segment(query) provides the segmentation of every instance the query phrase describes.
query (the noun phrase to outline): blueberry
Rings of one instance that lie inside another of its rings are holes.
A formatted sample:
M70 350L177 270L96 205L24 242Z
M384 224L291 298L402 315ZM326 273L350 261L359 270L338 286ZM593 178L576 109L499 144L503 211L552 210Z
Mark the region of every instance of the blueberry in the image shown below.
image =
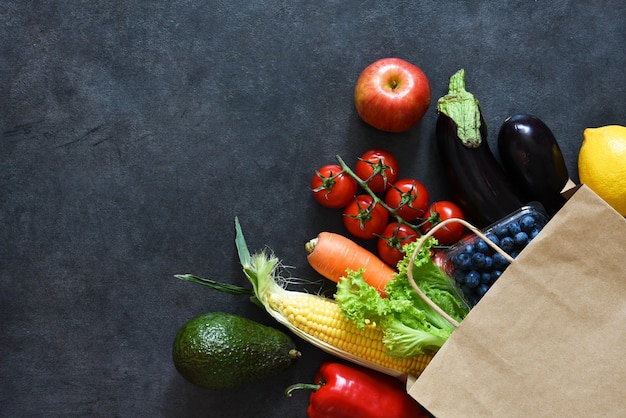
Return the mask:
M519 221L519 223L521 230L528 233L529 232L536 226L536 219L531 215L524 215Z
M468 244L466 244L464 248L464 252L470 253L470 254L474 252L474 245L470 243Z
M461 286L461 290L466 297L470 300L474 292L472 291L475 290L469 287L465 284L466 285Z
M480 274L480 283L483 284L490 284L492 280L491 275L492 274L488 272L484 272Z
M475 249L477 252L485 254L489 252L490 248L490 247L486 242L481 239L482 240L477 241L475 245Z
M498 270L494 270L491 274L493 283L494 282L497 281L500 276L502 275L502 271Z
M478 252L473 254L471 259L471 263L474 268L478 270L482 270L484 268L485 262L485 255L482 253Z
M495 233L491 233L486 235L487 239L488 239L496 245L499 245L500 241L500 240L496 234Z
M496 254L494 254L492 258L493 260L493 267L496 271L497 270L503 271L509 264L509 263L505 257L498 253L496 253Z
M468 272L466 276L465 277L465 284L468 288L472 289L478 286L480 282L480 277L479 273L473 270L469 272Z
M471 264L471 255L466 252L462 252L457 254L453 257L453 263L456 269L458 269L465 270L470 268Z
M540 230L539 228L534 228L536 229L532 229L529 233L529 240L531 240L533 239L539 234Z
M513 250L515 246L515 242L513 238L512 238L508 236L503 238L502 238L500 242L500 248L507 253L509 253Z
M510 222L507 227L507 228L509 232L510 236L515 236L519 231L520 233L521 229L520 225L516 222Z
M490 256L485 256L484 266L484 270L487 271L491 271L493 267L493 258Z
M484 284L480 284L477 288L476 290L476 294L479 299L483 297L486 294L490 287L488 285Z
M464 284L465 280L466 272L461 270L455 270L454 275L454 279L457 284L462 285Z
M506 225L499 225L494 228L494 232L495 234L498 238L502 238L509 235L509 233L508 229Z
M523 232L519 232L514 236L514 240L515 244L518 248L522 248L526 246L528 244L529 238L527 233L522 231Z

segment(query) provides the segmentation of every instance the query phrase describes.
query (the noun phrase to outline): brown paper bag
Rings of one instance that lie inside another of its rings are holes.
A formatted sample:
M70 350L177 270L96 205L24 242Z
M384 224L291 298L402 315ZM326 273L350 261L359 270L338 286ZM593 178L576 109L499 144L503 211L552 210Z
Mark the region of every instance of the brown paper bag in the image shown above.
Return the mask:
M625 417L626 410L626 220L585 186L581 186L534 240L520 254L460 325L418 379L409 379L407 386L408 393L438 418L465 417Z

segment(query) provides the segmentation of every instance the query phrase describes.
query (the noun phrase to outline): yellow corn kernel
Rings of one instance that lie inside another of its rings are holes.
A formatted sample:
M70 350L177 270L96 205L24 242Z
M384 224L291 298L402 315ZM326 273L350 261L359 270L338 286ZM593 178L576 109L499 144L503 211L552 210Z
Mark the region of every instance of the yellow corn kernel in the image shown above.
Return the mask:
M328 352L348 360L376 369L385 373L397 376L408 374L419 376L434 355L422 355L401 359L393 357L388 354L382 340L384 331L372 324L360 329L353 323L344 318L336 301L328 298L306 293L283 290L271 293L267 299L269 311L276 319L292 330L295 334Z

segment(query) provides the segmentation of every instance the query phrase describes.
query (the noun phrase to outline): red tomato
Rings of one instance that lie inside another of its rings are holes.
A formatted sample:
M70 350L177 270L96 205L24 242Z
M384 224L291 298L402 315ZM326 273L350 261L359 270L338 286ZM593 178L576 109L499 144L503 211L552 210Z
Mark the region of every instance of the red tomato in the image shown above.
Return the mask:
M440 201L432 203L429 210L429 220L422 225L422 232L424 233L428 232L433 226L445 220L452 218L459 218L464 219L464 215L461 209L455 203L448 201ZM452 245L461 239L465 231L465 227L459 223L451 223L446 226L436 231L433 236L437 239L440 245Z
M397 222L390 222L382 233L378 240L377 245L378 254L381 259L390 266L395 267L400 260L404 258L405 254L402 250L403 246L418 239L419 235L417 232L404 224L400 224Z
M388 211L383 207L376 204L371 196L367 195L358 195L344 210L343 223L349 233L358 238L365 239L371 239L383 232L388 220Z
M445 251L439 250L434 250L432 255L431 258L434 263L442 270L446 271L445 260L446 255Z
M398 176L399 166L397 160L390 152L380 149L372 149L361 155L355 166L355 174L361 179L368 182L369 188L375 193L379 193L383 192L389 188L391 184L395 182Z
M390 207L395 210L398 215L407 222L412 222L422 217L427 213L429 206L429 195L425 186L417 180L411 179L403 179L395 182L386 193L385 198L385 203Z
M330 164L322 167L316 171L311 182L311 188L313 195L317 202L326 207L331 208L343 208L351 202L356 194L357 190L357 181L345 173L339 165L334 164Z

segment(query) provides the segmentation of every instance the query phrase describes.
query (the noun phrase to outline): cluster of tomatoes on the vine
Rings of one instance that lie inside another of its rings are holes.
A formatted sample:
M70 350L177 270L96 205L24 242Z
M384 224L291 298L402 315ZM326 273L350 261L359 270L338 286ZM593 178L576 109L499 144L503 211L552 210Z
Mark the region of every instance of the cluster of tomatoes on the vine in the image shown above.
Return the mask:
M343 213L343 223L347 231L354 237L365 240L377 239L377 248L380 258L388 264L394 267L403 256L402 247L418 238L439 222L451 218L464 218L461 209L451 201L430 202L428 190L422 183L413 178L399 178L399 163L393 154L383 149L373 149L365 152L358 159L353 170L338 157L338 164L329 164L317 169L311 183L313 195L317 202L328 208L341 209ZM455 223L437 230L434 234L440 245L452 245L462 238L465 227Z

